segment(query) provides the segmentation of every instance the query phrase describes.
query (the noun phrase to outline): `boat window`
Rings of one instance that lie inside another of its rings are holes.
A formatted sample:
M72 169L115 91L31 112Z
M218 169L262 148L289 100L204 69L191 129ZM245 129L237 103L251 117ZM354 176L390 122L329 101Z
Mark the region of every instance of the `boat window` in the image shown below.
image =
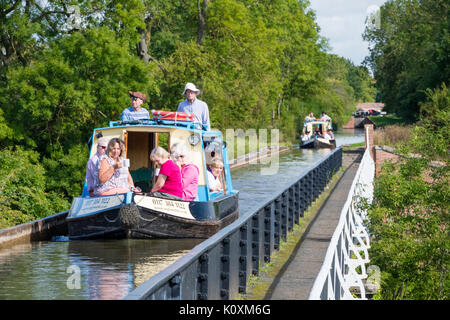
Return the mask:
M158 142L157 146L159 146L163 148L167 151L170 152L169 147L169 133L158 133Z
M130 173L133 179L135 186L139 186L144 192L149 192L156 180L154 176L154 172L156 168L155 164L150 159L151 152L156 146L160 146L167 150L169 143L169 133L139 132L127 131L127 138L126 146L127 154L127 158L130 159Z
M222 154L223 146L223 142L221 138L219 137L213 137L209 139L204 139L204 146L207 165L211 163L212 159L217 158L223 161L223 152Z

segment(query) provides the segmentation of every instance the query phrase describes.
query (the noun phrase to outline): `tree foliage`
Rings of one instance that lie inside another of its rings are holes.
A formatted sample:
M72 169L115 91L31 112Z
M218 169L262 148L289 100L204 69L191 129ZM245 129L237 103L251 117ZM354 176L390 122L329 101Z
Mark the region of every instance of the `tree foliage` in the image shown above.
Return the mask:
M390 0L383 5L380 12L381 22L380 26L368 27L365 32L364 38L371 43L370 55L367 61L374 73L377 80L376 85L381 99L386 105L385 110L401 115L407 119L415 120L419 118L420 103L426 100L425 90L439 88L442 82L447 82L450 77L450 37L449 2L445 0Z
M336 123L353 108L356 101L371 97L365 85L371 81L367 69L331 56L307 1L289 0L188 0L184 1L142 0L89 1L85 0L63 1L5 0L0 3L0 145L10 158L24 156L27 161L23 166L36 166L36 183L45 195L60 195L66 204L81 192L88 152L86 144L93 128L106 125L110 120L117 120L129 103L128 90L145 92L149 96L148 109L176 110L185 82L194 82L201 90L200 98L209 104L212 126L222 130L228 128L279 128L285 141L296 142L305 115L311 111L317 114L325 109ZM14 213L21 209L7 204ZM346 74L341 80L341 71Z

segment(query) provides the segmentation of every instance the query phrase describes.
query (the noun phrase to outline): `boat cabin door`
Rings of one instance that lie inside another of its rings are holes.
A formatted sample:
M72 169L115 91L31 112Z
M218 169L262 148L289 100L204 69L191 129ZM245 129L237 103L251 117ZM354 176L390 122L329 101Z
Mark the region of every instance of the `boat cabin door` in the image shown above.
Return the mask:
M154 163L150 159L150 154L154 147L158 145L158 133L152 132L126 131L124 130L122 137L126 147L126 156L130 161L130 173L133 179L135 186L139 186L143 192L149 192L155 181L154 177L155 167Z

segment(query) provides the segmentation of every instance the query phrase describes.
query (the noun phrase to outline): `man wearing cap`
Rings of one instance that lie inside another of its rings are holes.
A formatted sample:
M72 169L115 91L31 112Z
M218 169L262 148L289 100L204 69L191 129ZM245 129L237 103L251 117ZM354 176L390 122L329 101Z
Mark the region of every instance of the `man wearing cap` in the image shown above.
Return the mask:
M205 102L198 99L196 97L200 90L196 88L196 86L192 83L187 83L185 86L184 91L182 95L187 98L179 104L178 107L177 112L181 112L194 113L197 122L201 123L201 124L206 126L206 130L210 130L210 126L209 111L207 104Z
M94 190L95 185L98 184L98 169L99 163L105 156L108 141L105 137L98 138L97 147L97 151L89 160L87 164L87 168L86 183L88 191L91 196Z
M128 108L124 109L121 115L121 121L130 121L144 119L150 119L149 113L148 110L142 107L143 102L146 100L146 96L144 93L138 92L129 91L129 93L131 100L131 106Z

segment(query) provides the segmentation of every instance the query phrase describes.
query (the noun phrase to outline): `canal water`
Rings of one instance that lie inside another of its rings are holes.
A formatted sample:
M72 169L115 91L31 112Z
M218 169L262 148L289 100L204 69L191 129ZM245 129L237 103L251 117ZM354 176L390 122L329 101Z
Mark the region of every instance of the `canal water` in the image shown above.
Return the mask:
M8 249L0 250L0 299L28 299L32 300L75 299L89 300L108 299L121 299L138 286L174 262L203 240L199 239L142 240L127 239L123 240L95 241L46 241L14 246ZM241 215L249 214L258 208L296 178L306 171L316 162L332 151L326 149L310 150L295 148L290 152L263 160L259 163L240 168L232 171L233 187L240 191L239 203ZM337 145L358 143L364 141L363 131L336 133Z

